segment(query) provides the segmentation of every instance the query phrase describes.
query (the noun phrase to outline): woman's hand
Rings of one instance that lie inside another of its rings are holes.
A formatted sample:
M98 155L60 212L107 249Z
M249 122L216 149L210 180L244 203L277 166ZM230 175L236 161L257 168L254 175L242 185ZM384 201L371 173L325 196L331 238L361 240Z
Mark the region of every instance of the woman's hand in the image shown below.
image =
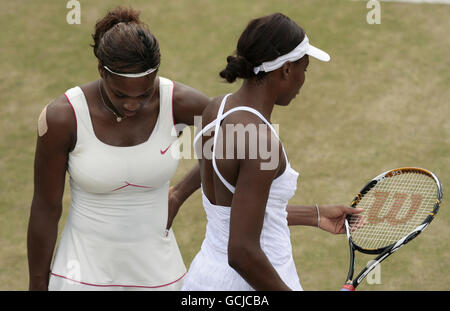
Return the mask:
M179 210L181 206L196 190L200 188L201 182L200 171L200 167L197 163L182 179L178 184L169 188L168 199L168 216L166 228L166 237L172 225L173 221Z
M359 208L353 208L341 205L328 205L319 207L320 215L320 228L326 231L330 232L334 234L341 234L345 233L345 219L347 215L355 215L361 213L363 210ZM355 229L360 227L364 225L363 217L360 216L361 219Z
M173 186L169 188L168 209L168 218L166 228L166 237L172 225L173 221L179 210L183 202L183 201L179 200L179 199L176 194L175 187Z

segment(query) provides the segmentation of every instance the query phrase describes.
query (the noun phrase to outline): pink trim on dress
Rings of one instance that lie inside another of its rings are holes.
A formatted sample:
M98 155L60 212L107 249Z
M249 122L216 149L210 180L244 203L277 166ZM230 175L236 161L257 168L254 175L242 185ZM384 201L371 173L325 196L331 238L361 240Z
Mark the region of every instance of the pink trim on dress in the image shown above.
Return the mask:
M113 190L111 191L116 191L124 188L129 186L141 188L146 188L148 189L153 188L149 186L137 185L129 183L126 181L125 180L125 185L120 187Z
M74 108L69 98L66 93L64 94L72 109L75 117L76 123L76 127L78 127L78 125L77 116Z
M61 275L56 274L52 272L51 273L52 275L58 277L83 285L98 287L123 287L128 288L132 287L137 288L159 288L169 286L179 281L185 276L187 272L186 272L180 277L174 281L169 283L155 286L149 286L129 285L113 285L115 284L107 285L95 284L78 281L69 278Z

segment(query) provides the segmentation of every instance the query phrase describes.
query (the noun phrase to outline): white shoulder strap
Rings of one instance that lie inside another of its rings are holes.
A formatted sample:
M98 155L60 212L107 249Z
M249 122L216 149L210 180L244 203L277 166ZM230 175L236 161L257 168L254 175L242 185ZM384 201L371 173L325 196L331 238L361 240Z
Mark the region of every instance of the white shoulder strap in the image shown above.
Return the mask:
M78 85L66 91L64 95L65 95L69 103L72 107L74 111L77 123L77 128L79 127L79 123L87 124L87 128L92 128L92 124L90 121L89 109L84 94L82 90Z
M234 194L236 188L229 183L228 183L220 173L217 167L215 156L216 150L216 146L218 135L220 125L222 118L223 120L222 116L225 105L227 98L232 94L227 94L223 99L219 108L218 114L215 123L215 128L213 146L212 161L213 167L217 175L222 182L227 188L228 190Z
M249 107L243 106L236 107L231 109L224 114L223 112L227 98L231 94L227 94L223 99L216 119L205 127L199 134L196 138L197 138L205 131L209 129L214 125L215 125L213 148L212 161L214 169L217 175L222 182L227 188L231 192L234 194L236 188L229 183L225 179L220 173L217 167L215 154L216 150L216 146L219 129L221 121L225 118L230 114L236 111L247 111L252 113L256 115L267 124L274 134L279 141L279 136L274 128L259 111ZM284 154L286 161L286 166L288 163L287 155L282 145L282 150Z

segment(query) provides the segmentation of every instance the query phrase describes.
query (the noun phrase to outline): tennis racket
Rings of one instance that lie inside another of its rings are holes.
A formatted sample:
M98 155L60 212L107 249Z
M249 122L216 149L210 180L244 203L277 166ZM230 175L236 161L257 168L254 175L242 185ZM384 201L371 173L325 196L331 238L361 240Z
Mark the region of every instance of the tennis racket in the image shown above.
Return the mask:
M346 231L349 243L350 253L350 262L347 280L341 291L352 291L356 288L372 269L401 247L419 235L433 220L439 208L443 194L442 186L436 175L429 171L421 168L406 167L392 170L379 175L369 182L352 201L351 206L364 209L362 213L357 215L349 215L345 221ZM360 273L353 280L355 260L355 250L363 253L379 255L362 269Z

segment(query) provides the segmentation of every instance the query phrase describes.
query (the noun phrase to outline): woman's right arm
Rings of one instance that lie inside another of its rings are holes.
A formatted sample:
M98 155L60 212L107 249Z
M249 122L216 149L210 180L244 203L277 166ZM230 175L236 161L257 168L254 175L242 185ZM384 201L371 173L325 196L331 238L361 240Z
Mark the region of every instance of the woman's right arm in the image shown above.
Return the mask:
M72 109L65 96L61 96L44 108L38 122L38 135L36 147L34 169L34 192L30 214L27 238L29 273L29 290L48 290L50 267L58 231L58 223L62 213L62 199L64 191L65 179L69 152L74 148L76 137L76 120Z
M272 182L278 172L278 159L276 166L271 169L262 169L262 163L267 161L260 158L250 159L248 151L250 150L248 140L246 140L246 155L244 159L239 160L239 170L235 192L233 196L230 220L230 230L228 248L228 263L235 270L256 290L291 290L283 281L275 269L262 249L260 243L260 237L264 221L266 206ZM279 159L282 154L281 146L269 128L266 133L259 131L260 139L267 139L267 146L272 146L273 150L277 152ZM258 122L257 118L254 122Z

